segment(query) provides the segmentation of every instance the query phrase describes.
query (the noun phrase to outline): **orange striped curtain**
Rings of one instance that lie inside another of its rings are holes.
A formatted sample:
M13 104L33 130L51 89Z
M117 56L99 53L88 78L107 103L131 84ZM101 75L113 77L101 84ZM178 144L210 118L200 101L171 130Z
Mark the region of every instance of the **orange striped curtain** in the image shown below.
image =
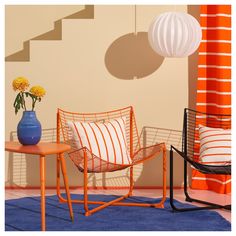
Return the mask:
M202 28L203 36L199 51L198 75L197 92L197 97L196 110L208 113L223 114L231 114L231 5L202 5L200 12L200 23ZM193 169L192 172L192 182L191 187L195 189L199 189L212 190L219 193L231 193L231 180L230 176L223 175L203 174Z

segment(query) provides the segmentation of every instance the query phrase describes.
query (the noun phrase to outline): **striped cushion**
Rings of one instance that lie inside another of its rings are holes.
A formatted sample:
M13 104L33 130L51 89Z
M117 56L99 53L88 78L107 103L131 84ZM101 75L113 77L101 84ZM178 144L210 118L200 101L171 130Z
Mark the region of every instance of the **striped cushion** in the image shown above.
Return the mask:
M200 159L204 164L225 165L230 164L231 160L231 129L212 128L200 125L199 126L200 148Z
M78 149L85 147L89 150L95 155L106 161L117 164L130 164L131 160L127 148L126 132L125 128L126 118L122 117L117 119L111 120L104 123L94 122L89 123L87 122L75 122L71 121L67 122L73 133L74 138Z

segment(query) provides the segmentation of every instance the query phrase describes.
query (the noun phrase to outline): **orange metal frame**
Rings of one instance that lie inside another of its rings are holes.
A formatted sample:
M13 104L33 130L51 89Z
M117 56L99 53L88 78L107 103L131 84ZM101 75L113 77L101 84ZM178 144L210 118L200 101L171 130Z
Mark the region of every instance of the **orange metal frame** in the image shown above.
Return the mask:
M108 202L100 201L88 201L88 170L87 166L88 158L86 150L82 150L84 151L84 184L83 188L84 192L84 200L71 200L72 203L83 204L85 212L85 216L88 216L106 207L111 205L118 206L134 206L147 207L164 208L164 203L166 199L166 147L164 143L158 144L160 152L162 151L163 163L163 189L162 198L159 202L154 204L146 203L136 203L120 202L123 200L133 195L134 182L133 177L133 165L129 165L130 171L130 184L128 193L114 200ZM58 156L57 161L57 194L59 201L63 203L68 203L67 199L63 198L61 194L60 183L60 164L61 160ZM132 107L130 107L130 156L133 157L133 123L136 126ZM59 111L57 114L57 142L60 143L60 131L61 127ZM101 205L97 207L90 210L88 206L90 204L94 204ZM139 164L143 162L148 159L151 159L156 156L151 156L135 164ZM75 114L74 112L70 114ZM115 110L118 111L120 110Z
M67 198L67 202L70 214L71 219L73 222L73 211L70 196L68 182L68 180L66 172L66 165L64 157L63 152L67 151L70 149L70 145L51 143L46 143L40 142L39 144L35 145L22 145L18 142L8 141L10 142L5 142L5 150L8 151L18 153L30 154L34 155L38 155L40 159L40 182L41 204L41 227L42 231L46 231L46 221L45 216L46 212L45 207L45 192L46 170L46 163L45 159L47 155L53 154L57 154L58 155L57 160L58 165L57 166L57 170L59 171L61 166L64 182Z

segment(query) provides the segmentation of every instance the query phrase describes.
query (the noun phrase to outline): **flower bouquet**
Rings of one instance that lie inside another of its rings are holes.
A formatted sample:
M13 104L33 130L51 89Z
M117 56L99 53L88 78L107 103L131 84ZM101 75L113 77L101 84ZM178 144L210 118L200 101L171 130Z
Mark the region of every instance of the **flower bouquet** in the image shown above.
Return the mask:
M23 115L17 127L17 134L19 142L24 145L34 145L38 143L40 141L41 137L42 130L41 125L36 116L35 110L35 106L37 101L40 102L42 98L46 93L45 89L43 87L39 86L33 86L28 92L27 90L29 87L29 82L26 78L22 77L19 77L14 80L12 84L14 91L19 91L16 97L13 105L15 109L15 114L17 114L20 109L23 109ZM32 106L30 110L27 110L26 103L26 98L31 98L32 100Z

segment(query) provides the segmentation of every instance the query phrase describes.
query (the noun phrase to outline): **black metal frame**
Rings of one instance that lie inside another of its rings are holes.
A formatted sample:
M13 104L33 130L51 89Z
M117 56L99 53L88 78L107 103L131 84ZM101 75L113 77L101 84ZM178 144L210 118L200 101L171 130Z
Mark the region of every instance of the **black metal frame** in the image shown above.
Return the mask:
M182 145L183 152L179 151L178 149L171 145L170 154L170 204L173 210L176 211L182 212L187 211L201 210L208 209L222 209L231 210L231 205L221 205L210 202L197 199L190 197L188 190L187 178L188 174L187 171L188 167L187 146L187 110L195 111L190 109L185 108L184 113L183 134L183 147ZM174 151L180 156L184 158L184 188L185 200L188 202L195 202L207 205L207 206L200 207L196 207L180 208L176 207L174 203L174 195L173 176L174 172L173 168L174 166L173 151Z

